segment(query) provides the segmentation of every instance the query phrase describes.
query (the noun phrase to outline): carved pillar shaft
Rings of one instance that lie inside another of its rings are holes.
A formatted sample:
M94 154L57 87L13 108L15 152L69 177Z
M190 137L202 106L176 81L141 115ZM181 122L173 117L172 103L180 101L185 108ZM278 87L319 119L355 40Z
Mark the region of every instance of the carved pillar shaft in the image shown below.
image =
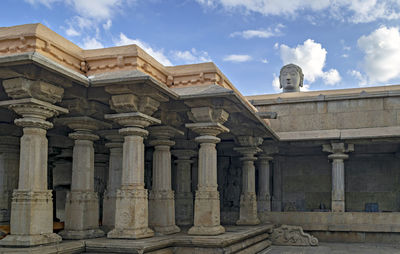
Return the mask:
M196 154L194 150L172 150L173 153L178 159L174 161L177 165L176 172L175 200L176 210L175 208L176 217L176 221L178 225L193 225L193 194L191 190L191 165L194 161L189 159Z
M114 228L115 224L115 218L116 198L117 190L121 187L122 175L122 168L123 154L122 143L107 143L106 146L110 148L109 163L109 173L107 185L107 188L105 192L103 203L103 224L104 228L107 232Z
M14 189L17 189L18 185L19 154L19 139L15 137L8 137L2 136L0 142L0 222L9 222L10 218L11 208L12 194Z
M261 156L259 157L258 168L258 173L259 171L258 178L258 212L267 212L271 211L271 207L270 186L270 167L269 163L272 158L273 157Z
M332 212L345 212L345 175L344 160L350 157L345 153L354 151L354 144L337 143L333 143L323 145L323 151L333 153L328 156L328 159L332 160L332 193L331 208Z
M153 178L152 189L149 198L149 224L153 227L155 231L164 234L171 234L181 231L175 224L175 207L174 192L172 191L171 180L171 156L170 147L176 143L170 140L172 138L176 135L182 135L184 133L170 126L155 126L149 128L152 138L150 145L154 146L153 161ZM161 214L160 211L164 211Z
M64 239L77 239L94 238L103 236L104 232L99 229L99 203L98 196L94 188L94 151L93 142L100 138L92 132L103 127L108 127L109 125L89 117L70 117L59 119L59 122L68 125L69 128L76 130L75 132L69 134L69 137L74 140L72 160L72 170L71 191L67 194L65 211L66 215L65 228L60 234Z
M216 145L221 140L216 136L223 132L227 132L230 130L222 125L228 118L229 114L225 111L221 109L213 109L209 107L201 107L197 108L192 108L189 115L197 122L184 125L200 135L194 139L200 144L198 159L198 184L195 198L194 217L194 226L189 229L188 233L196 235L216 235L224 233L225 229L220 224L220 203L217 180L217 154Z
M257 145L261 144L262 140L254 137L248 136L242 136L237 138L239 143L245 146L233 148L234 150L242 154L242 192L240 198L240 215L239 219L235 224L242 225L255 225L260 223L257 213L257 202L255 190L255 169L254 162L257 158L253 156L262 150L257 147Z
M117 191L117 195L115 217L115 228L107 234L107 238L115 238L136 239L154 236L154 232L148 227L148 195L147 191L144 187L144 158L145 152L143 140L149 133L144 128L151 124L160 123L159 120L144 114L137 112L130 113L110 114L105 117L127 127L119 130L119 133L124 136L123 151L121 188Z

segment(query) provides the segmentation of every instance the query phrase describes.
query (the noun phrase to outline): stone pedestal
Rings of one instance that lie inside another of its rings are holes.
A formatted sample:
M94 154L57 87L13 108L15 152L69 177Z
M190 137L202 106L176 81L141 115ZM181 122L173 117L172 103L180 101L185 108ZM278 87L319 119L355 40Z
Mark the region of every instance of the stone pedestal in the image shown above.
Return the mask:
M177 225L187 226L193 224L193 194L191 190L191 165L194 161L190 158L196 155L196 152L192 150L185 150L172 150L172 154L178 158L178 159L173 162L177 164L176 173L175 199L175 213L176 221Z
M0 245L15 246L30 246L60 242L62 238L53 232L53 210L52 191L47 189L47 171L48 149L48 141L46 137L47 129L53 128L53 124L45 120L61 113L68 113L66 109L55 106L47 102L31 98L2 102L3 106L6 102L12 110L23 117L14 121L16 125L23 127L23 135L20 140L20 157L18 189L14 190L13 195L11 209L11 234L0 241ZM22 85L16 82L15 86Z
M113 238L138 239L154 236L154 232L148 227L148 196L147 191L144 187L144 146L143 139L149 134L144 128L151 124L160 123L159 120L139 112L133 112L131 113L123 113L106 115L105 117L127 127L119 130L119 133L124 136L123 153L122 176L121 188L117 192L117 196L115 216L115 228L107 234L107 238Z
M171 156L170 147L176 143L170 139L177 135L183 135L183 132L169 126L155 126L149 128L152 139L149 143L154 146L153 159L153 176L152 189L149 196L149 224L157 233L168 234L178 233L180 230L175 224L175 207L174 192L172 191L171 180Z
M107 187L104 195L103 204L103 228L107 233L115 227L115 214L117 195L117 190L121 187L122 175L123 145L123 137L119 134L117 130L111 130L109 131L104 131L99 134L104 135L106 139L110 141L106 143L106 147L108 147L110 151L109 160L109 165Z
M336 143L329 144L323 145L323 151L332 153L328 157L332 162L332 195L331 208L332 212L345 212L345 183L344 160L350 157L344 152L350 152L354 151L354 144Z
M0 223L8 223L10 220L11 208L12 194L14 189L17 189L18 185L19 156L19 138L15 137L7 136L0 136Z
M270 185L270 167L269 163L273 158L269 156L263 155L259 156L258 157L258 204L257 202L258 208L258 212L262 213L263 212L270 212L271 210L271 206Z
M67 194L67 198L65 210L66 215L65 226L64 230L59 233L65 239L79 239L94 238L103 236L104 232L99 229L99 202L97 193L94 190L94 152L93 141L100 139L93 131L101 128L110 127L109 125L89 117L71 117L60 119L58 122L66 124L70 128L77 131L69 134L70 138L74 139L72 171L71 191Z
M238 225L256 225L260 223L257 213L257 202L255 188L255 170L254 161L258 159L254 156L262 150L256 146L262 144L262 139L250 136L241 136L237 138L237 142L243 147L237 147L233 149L238 152L242 155L241 160L243 164L242 169L242 192L240 198L240 215L239 220L235 223Z
M198 184L195 197L194 218L194 226L189 229L188 234L197 235L218 235L224 233L225 229L220 224L220 202L217 181L217 154L216 145L221 140L216 136L223 132L227 132L230 130L222 125L228 118L229 114L222 109L216 110L209 107L191 108L191 118L197 122L184 125L188 128L199 134L194 140L200 144L198 159Z

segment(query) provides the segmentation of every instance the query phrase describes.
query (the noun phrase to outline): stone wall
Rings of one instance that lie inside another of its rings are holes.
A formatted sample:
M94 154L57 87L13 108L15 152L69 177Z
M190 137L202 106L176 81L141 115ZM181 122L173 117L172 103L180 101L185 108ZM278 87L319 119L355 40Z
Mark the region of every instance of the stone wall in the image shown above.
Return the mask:
M273 104L256 105L259 111L264 112L277 112L278 115L277 119L271 119L270 122L273 129L278 132L306 131L317 130L344 129L381 127L398 126L400 123L400 101L399 97L383 97L381 98L369 98L349 99L326 101L315 101L292 103L285 103L285 102Z

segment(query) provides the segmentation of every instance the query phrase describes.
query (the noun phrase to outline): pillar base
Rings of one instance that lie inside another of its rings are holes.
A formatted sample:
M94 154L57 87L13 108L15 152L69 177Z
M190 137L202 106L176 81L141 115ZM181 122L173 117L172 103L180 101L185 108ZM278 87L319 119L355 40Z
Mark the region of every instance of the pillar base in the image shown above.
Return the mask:
M258 219L257 212L257 205L256 194L254 193L246 193L241 195L240 202L240 217L238 221L235 223L238 225L256 225L260 223L260 220Z
M33 246L49 244L53 244L61 242L62 240L61 236L58 235L54 233L49 233L49 234L27 235L9 235L5 238L1 240L0 241L0 246L13 247L29 247Z
M171 189L171 191L151 191L149 197L149 226L154 229L157 233L166 234L171 234L176 233L181 231L175 224L175 210L174 193Z
M271 210L271 200L269 195L267 194L265 195L259 196L257 203L257 208L258 212L270 212Z
M60 236L64 239L76 240L83 239L88 239L102 237L105 235L103 231L99 229L90 229L86 230L64 230L59 233Z
M159 233L165 235L173 234L177 233L181 231L179 227L175 225L170 225L172 226L156 226L152 227L156 233Z
M123 186L120 190L117 191L116 211L115 216L115 228L107 234L107 238L137 239L149 237L154 236L154 232L148 226L148 195L146 189L131 189Z
M343 201L335 201L333 200L331 204L332 208L331 206L332 212L345 212L345 202Z
M219 235L225 233L225 229L223 226L219 225L215 226L208 226L210 227L204 226L194 226L189 229L188 234L193 235Z
M175 216L176 224L180 226L186 226L193 225L193 196L192 192L186 192L182 193L176 193L175 196Z
M188 234L199 235L218 235L224 233L225 229L220 225L220 210L219 191L212 191L198 190L196 192L195 207L194 222L194 226L188 230Z
M139 239L153 237L154 235L154 231L149 228L145 227L147 228L127 229L114 229L107 234L107 238L124 239Z
M90 191L72 191L67 194L66 209L65 208L66 214L65 229L62 234L64 239L78 239L93 238L103 236L104 232L99 229L99 207L97 193ZM83 238L78 238L80 236Z
M102 228L105 232L109 232L111 230L115 227L115 219L116 199L116 194L115 192L113 196L108 193L105 194L103 201L103 213Z

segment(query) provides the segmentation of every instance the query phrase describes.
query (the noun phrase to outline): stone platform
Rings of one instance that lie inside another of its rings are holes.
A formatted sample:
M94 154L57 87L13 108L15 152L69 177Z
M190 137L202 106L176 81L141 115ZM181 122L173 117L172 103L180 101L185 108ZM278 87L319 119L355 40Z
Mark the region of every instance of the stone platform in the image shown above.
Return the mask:
M136 240L114 239L101 238L84 240L70 241L64 241L56 245L41 246L30 248L0 248L0 254L7 253L36 253L45 254L102 253L118 253L179 254L193 253L200 254L216 254L221 253L228 254L232 253L251 254L256 254L270 247L271 243L268 239L273 226L271 225L261 225L257 226L226 226L226 233L216 236L195 236L187 234L187 229L183 228L181 233L165 236L157 236L149 238Z

